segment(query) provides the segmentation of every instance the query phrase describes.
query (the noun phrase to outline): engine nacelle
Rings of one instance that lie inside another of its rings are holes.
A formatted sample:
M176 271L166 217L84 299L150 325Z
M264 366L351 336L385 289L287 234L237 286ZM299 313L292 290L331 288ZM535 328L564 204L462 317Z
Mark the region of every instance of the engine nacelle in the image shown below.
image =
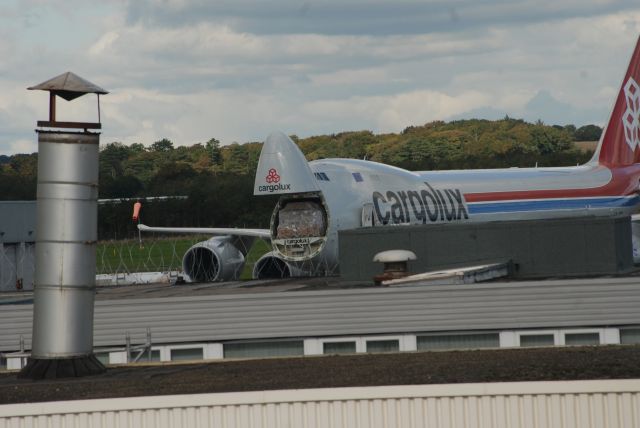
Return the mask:
M295 277L308 276L308 273L297 267L276 254L272 251L263 255L255 264L253 270L253 279L271 279Z
M182 262L182 267L185 274L194 282L208 282L237 280L244 266L245 258L242 252L231 242L232 238L228 236L216 236L206 241L200 242L194 245L185 252Z

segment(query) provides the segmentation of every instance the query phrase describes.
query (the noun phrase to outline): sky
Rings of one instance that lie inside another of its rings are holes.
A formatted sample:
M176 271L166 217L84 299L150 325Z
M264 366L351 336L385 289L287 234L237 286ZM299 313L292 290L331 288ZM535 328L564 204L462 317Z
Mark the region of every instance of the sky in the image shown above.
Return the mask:
M261 141L274 130L303 137L359 130L387 133L437 120L514 117L548 124L605 125L640 29L640 3L636 0L319 0L313 1L269 0L1 0L0 9L0 155L37 152L35 122L48 118L48 94L25 89L69 70L111 92L101 98L102 143L149 144L166 137L176 145L190 145L216 138L223 144ZM88 95L73 101L58 100L57 120L97 121L96 96Z

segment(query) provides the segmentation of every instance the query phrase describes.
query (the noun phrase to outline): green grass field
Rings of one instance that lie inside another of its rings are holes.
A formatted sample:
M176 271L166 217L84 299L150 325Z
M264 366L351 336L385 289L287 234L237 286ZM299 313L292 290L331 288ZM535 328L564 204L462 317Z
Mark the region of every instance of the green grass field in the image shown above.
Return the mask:
M109 241L99 242L97 246L97 274L109 274L139 272L150 272L176 270L182 270L181 264L184 253L193 245L209 238L208 236L189 236L191 237L162 238L143 238L142 242L135 240ZM272 249L268 243L260 239L256 239L246 258L246 263L241 278L250 279L254 263L265 253Z

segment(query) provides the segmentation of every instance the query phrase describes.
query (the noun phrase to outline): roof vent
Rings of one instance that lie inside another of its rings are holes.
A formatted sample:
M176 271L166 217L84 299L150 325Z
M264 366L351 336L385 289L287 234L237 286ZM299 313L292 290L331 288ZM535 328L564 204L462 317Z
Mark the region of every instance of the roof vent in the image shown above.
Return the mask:
M67 72L62 74L37 85L27 88L30 90L42 90L50 92L49 107L49 121L37 121L37 127L75 128L94 129L101 129L100 116L100 102L99 98L100 94L109 94L106 90L90 82L71 72ZM62 122L56 121L56 96L60 96L68 102L88 93L95 93L98 97L97 101L98 113L98 122Z
M374 277L374 283L379 286L383 281L405 277L409 275L407 267L408 261L418 260L414 252L407 250L388 250L376 254L373 259L374 262L379 262L384 264L383 273Z

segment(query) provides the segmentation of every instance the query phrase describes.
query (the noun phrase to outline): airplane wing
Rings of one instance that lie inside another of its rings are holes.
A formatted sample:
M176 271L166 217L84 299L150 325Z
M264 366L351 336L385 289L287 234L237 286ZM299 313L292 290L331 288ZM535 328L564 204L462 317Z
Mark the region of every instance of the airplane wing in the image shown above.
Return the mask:
M271 235L269 229L256 229L234 228L203 228L181 227L152 227L142 224L138 224L138 229L142 232L178 233L185 234L199 234L222 235L227 235L253 237L271 240L270 239Z

